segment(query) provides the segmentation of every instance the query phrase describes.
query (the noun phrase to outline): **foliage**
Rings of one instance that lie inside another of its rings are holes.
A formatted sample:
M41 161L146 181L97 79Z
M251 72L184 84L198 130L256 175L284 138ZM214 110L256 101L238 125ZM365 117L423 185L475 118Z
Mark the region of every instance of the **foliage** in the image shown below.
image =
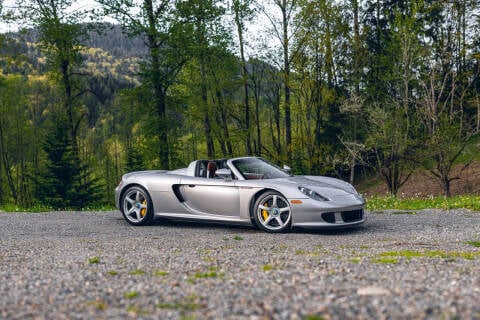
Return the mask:
M0 183L4 177L6 181L5 186L0 185L0 204L2 199L7 201L12 200L17 205L25 206L30 205L30 197L29 193L30 189L28 177L28 172L34 168L28 160L38 147L38 143L35 137L33 128L29 124L29 110L25 108L27 101L27 95L30 89L28 81L20 76L9 76L4 79L3 86L0 90L0 176Z
M40 168L38 176L34 178L35 184L34 195L43 204L57 209L74 208L83 208L87 205L99 200L98 193L98 188L95 184L95 180L90 179L87 167L81 164L75 152L72 150L71 143L65 134L68 130L66 125L68 122L60 115L55 115L49 125L43 147L47 157L44 168Z
M368 116L369 123L368 136L365 141L365 145L373 154L375 166L380 176L386 183L391 194L395 196L401 187L409 178L414 169L415 147L418 142L415 141L411 130L410 118L411 116L394 103L394 107L371 107Z
M377 196L367 197L367 210L379 211L391 209L406 210L419 210L433 208L446 210L455 209L468 209L476 211L480 211L480 197L475 195L461 195L448 198L444 197L429 197L425 198L423 197L415 198L385 197L375 197Z
M142 80L140 87L143 93L142 104L146 107L143 119L146 123L146 127L149 131L153 141L150 147L155 150L159 166L165 169L169 168L174 156L173 148L175 137L172 138L173 130L177 124L172 115L172 109L169 105L168 93L171 86L175 83L177 76L190 53L189 42L191 29L189 23L184 23L181 17L183 9L186 5L182 2L172 1L159 1L145 0L142 4L122 1L107 1L101 0L97 2L102 6L103 15L113 17L118 20L129 36L139 36L144 38L146 47L148 53L140 64L141 71L139 75Z
M445 196L450 194L449 183L457 177L452 168L459 164L468 166L470 159L478 157L479 149L474 144L480 130L480 43L478 39L480 3L474 1L460 0L451 2L414 0L386 1L365 0L313 1L187 0L99 1L95 10L89 13L74 0L51 1L28 0L17 1L18 7L3 7L1 22L18 23L29 28L17 33L2 34L0 40L0 204L21 208L32 206L91 206L91 200L112 204L112 191L123 173L133 170L181 168L194 159L250 155L261 155L281 165L289 164L295 173L333 175L355 183L362 174L378 174L394 196L400 193L413 168L421 166L443 185ZM473 203L438 199L412 205L415 210L425 204L448 208L456 205L477 208ZM383 201L372 199L370 206L394 206L394 198ZM248 26L255 20L267 22L253 29ZM103 23L105 17L117 20L115 25ZM93 17L91 23L86 23L85 16Z

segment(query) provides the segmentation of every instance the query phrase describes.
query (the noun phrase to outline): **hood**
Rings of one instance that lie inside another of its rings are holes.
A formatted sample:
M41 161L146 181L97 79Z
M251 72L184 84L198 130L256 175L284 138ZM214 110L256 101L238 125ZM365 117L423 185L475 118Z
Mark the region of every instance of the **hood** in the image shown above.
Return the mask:
M329 198L333 198L338 196L359 195L352 185L344 181L339 179L320 176L292 176L287 178L237 181L238 185L251 187L253 186L262 188L267 187L277 190L289 198L295 198L305 196L299 191L298 187L302 186L315 191L321 195Z
M288 178L288 180L300 186L306 187L325 195L335 195L358 194L354 187L350 184L344 181L339 179L321 176L295 176Z

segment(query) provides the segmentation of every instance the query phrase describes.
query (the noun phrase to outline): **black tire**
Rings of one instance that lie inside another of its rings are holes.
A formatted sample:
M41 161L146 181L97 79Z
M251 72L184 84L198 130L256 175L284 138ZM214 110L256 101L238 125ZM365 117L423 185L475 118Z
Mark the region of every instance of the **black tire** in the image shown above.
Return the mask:
M137 186L132 186L127 189L122 195L120 203L121 205L121 211L126 221L132 225L139 226L144 225L148 225L153 219L153 205L150 197L148 193L144 188Z
M284 232L290 230L292 218L292 213L290 205L287 199L279 193L274 191L266 191L259 196L254 205L252 211L255 223L259 228L265 231L275 233Z

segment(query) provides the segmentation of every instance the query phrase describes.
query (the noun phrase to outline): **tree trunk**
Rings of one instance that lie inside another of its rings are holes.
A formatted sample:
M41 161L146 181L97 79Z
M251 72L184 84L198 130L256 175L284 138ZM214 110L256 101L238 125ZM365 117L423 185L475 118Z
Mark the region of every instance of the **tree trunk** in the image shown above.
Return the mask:
M162 73L160 61L160 50L157 38L156 19L154 10L152 0L144 0L144 6L146 11L148 22L148 30L147 34L149 51L151 62L151 79L154 92L154 103L158 119L156 131L159 145L158 153L161 167L163 169L169 169L169 158L168 135L168 130L166 118L166 89L164 88L161 76Z
M201 61L200 70L202 84L201 85L201 98L203 110L204 114L203 113L204 121L204 132L206 141L207 151L207 157L212 160L215 156L214 144L210 120L210 113L208 103L208 95L206 81L207 81L206 76L205 66L203 65L203 61Z
M260 97L262 94L262 89L261 82L263 79L264 74L264 70L262 67L261 71L256 69L256 64L252 64L253 69L250 77L252 85L255 107L255 126L256 136L255 147L254 151L256 156L261 156L262 150L261 130L260 125Z
M1 162L0 163L0 206L3 202L3 194L4 196L3 187L3 170ZM3 152L1 145L0 147L0 156Z
M447 199L448 198L451 196L450 184L450 180L447 178L446 177L443 181L443 187L444 195Z
M2 152L0 155L1 159L0 167L2 164L5 171L7 182L11 192L11 194L16 204L18 203L18 196L13 177L11 170L11 166L9 158L7 149L5 145L5 138L3 130L3 129L0 125L0 149Z
M68 123L69 131L69 135L71 147L75 158L78 158L79 154L77 139L76 126L74 122L73 108L72 89L72 85L69 72L70 64L68 60L63 60L61 64L61 70L62 80L64 88L65 99L64 104L64 110L66 111Z
M359 97L360 91L360 78L361 74L360 65L360 38L359 13L359 9L358 0L351 0L353 9L354 36L353 53L354 51L354 71L353 69L354 77L354 82L355 94Z
M246 153L248 156L252 155L251 140L251 135L250 112L249 96L248 79L248 72L247 67L244 50L243 27L243 23L241 20L240 13L240 9L237 2L237 7L235 11L235 19L239 40L240 55L242 68L242 77L244 98L245 114L245 125L246 141L245 139Z
M224 157L231 157L233 153L233 150L230 137L228 126L228 118L227 111L224 104L224 100L220 91L217 89L216 94L220 111L220 118L221 136L222 138L218 140L220 140L222 149L222 153Z
M287 4L287 0L283 0L282 7L283 37L283 48L284 70L284 98L285 120L285 136L286 140L287 162L292 164L292 135L291 120L290 97L290 71L289 42L288 27Z
M166 118L166 95L160 87L156 97L156 107L158 119L158 129L157 129L159 144L159 153L160 165L162 169L168 170L170 166L169 163L169 153L168 130L168 122Z
M260 118L259 105L260 105L259 98L259 94L255 94L255 111L256 131L257 140L256 144L256 148L255 152L256 156L261 156L262 145L261 138Z
M354 86L355 94L358 98L360 95L360 81L361 77L360 58L360 35L359 12L359 5L358 0L351 0L353 9L354 36L353 50L354 56L354 68L353 72L354 76ZM355 173L356 159L352 156L350 163L350 173L349 182L353 185L355 178ZM356 143L357 139L357 117L353 117L353 139Z

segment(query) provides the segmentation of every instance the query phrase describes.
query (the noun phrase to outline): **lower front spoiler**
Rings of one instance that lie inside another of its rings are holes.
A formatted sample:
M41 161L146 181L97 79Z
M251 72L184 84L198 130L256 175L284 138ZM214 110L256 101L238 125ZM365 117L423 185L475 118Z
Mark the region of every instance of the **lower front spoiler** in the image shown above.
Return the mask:
M322 229L338 229L354 227L362 224L366 221L366 217L362 220L348 223L339 223L317 222L311 222L293 223L291 227L309 228Z

